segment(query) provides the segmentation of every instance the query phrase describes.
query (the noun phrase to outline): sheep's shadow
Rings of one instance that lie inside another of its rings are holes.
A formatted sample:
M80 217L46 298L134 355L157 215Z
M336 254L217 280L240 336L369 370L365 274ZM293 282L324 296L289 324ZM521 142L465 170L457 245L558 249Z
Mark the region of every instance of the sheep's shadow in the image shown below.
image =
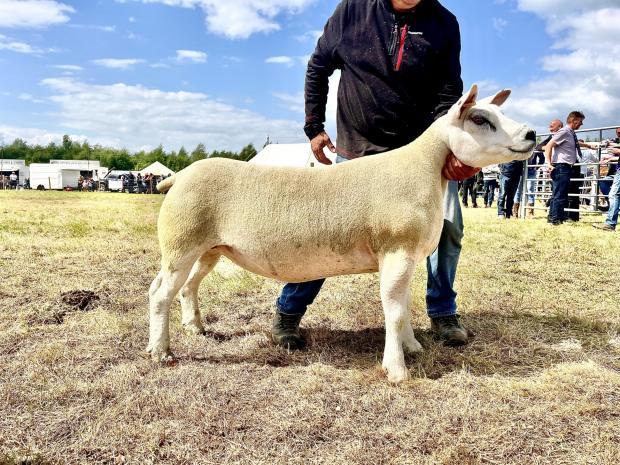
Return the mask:
M475 375L521 375L547 368L560 362L607 358L606 362L620 368L620 360L611 356L611 349L608 344L610 336L620 330L609 323L593 322L582 318L555 316L544 316L527 313L513 313L509 315L490 311L463 318L462 322L476 333L469 345L455 348L443 346L440 341L436 341L428 330L414 328L415 334L425 350L421 354L406 355L406 363L413 376L437 379L448 373L464 369ZM300 351L288 351L265 341L269 338L265 333L264 343L242 352L228 351L224 353L206 351L189 358L193 361L221 364L250 363L277 367L290 366L305 366L315 363L321 363L344 369L373 369L380 365L385 338L384 327L373 327L354 330L328 328L315 325L307 330L308 348ZM242 333L238 332L228 336L213 332L207 335L209 345L223 341L234 344L234 338Z

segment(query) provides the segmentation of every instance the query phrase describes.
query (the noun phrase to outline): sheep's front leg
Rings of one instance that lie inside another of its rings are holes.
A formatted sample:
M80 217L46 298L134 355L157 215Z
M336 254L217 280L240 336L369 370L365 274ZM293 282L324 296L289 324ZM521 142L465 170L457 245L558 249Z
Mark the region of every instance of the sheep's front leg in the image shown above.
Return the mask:
M384 355L382 366L387 371L388 381L398 383L408 378L408 371L405 365L403 349L403 343L410 350L419 350L419 344L412 332L408 311L409 293L409 286L414 267L414 263L404 251L399 251L384 255L380 264L380 288L382 304L384 309L386 334Z

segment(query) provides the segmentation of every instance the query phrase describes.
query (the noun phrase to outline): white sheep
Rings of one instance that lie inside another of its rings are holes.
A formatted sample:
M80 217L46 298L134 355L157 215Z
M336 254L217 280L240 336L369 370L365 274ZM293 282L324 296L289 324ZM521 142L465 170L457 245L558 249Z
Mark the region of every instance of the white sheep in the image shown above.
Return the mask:
M331 276L379 271L381 296L385 317L386 334L383 366L391 383L408 378L402 347L413 353L423 350L413 333L408 308L410 281L415 265L433 252L439 242L443 221L442 202L447 181L440 175L446 158L451 151L465 164L479 167L528 157L535 144L535 134L531 129L504 116L499 109L511 91L506 90L476 104L477 89L475 85L444 116L438 119L418 138L406 146L378 155L360 158L323 169L262 166L224 159L201 160L158 184L159 191L169 190L160 210L158 228L162 267L150 288L150 336L147 350L155 360L166 361L172 357L169 347L169 309L175 295L181 290L182 324L189 333L204 334L197 298L199 284L223 255L238 265L257 274L287 282L302 282Z

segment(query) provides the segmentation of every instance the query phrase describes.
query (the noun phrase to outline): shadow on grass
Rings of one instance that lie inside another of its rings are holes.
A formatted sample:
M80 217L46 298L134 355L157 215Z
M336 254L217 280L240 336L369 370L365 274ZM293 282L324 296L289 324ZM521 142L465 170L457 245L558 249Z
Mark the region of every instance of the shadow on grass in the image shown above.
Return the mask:
M460 348L444 347L439 341L435 341L428 330L415 329L416 337L425 349L422 354L406 355L406 362L411 371L413 377L436 379L455 371L466 370L475 375L528 375L562 362L580 361L590 359L620 369L620 359L608 345L609 337L620 329L610 323L594 322L585 319L559 316L544 316L525 313L504 314L491 311L463 318L463 324L478 334L469 345ZM309 342L307 349L300 351L287 351L268 342L268 335L258 346L244 352L236 352L233 345L224 353L212 347L203 354L188 357L190 361L223 364L248 363L274 367L305 366L315 363L321 363L344 369L375 369L381 362L385 335L382 327L363 328L356 330L332 329L318 326L306 330L306 336ZM235 344L234 338L245 333L235 332L228 336L212 337L211 341Z

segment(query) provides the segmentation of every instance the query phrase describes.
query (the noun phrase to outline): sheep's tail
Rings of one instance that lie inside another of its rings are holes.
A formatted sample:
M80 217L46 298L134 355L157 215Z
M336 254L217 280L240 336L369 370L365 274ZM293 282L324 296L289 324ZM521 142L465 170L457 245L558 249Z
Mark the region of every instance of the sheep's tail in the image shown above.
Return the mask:
M171 188L175 181L176 176L174 175L173 175L159 182L156 186L157 190L162 193L165 193Z

